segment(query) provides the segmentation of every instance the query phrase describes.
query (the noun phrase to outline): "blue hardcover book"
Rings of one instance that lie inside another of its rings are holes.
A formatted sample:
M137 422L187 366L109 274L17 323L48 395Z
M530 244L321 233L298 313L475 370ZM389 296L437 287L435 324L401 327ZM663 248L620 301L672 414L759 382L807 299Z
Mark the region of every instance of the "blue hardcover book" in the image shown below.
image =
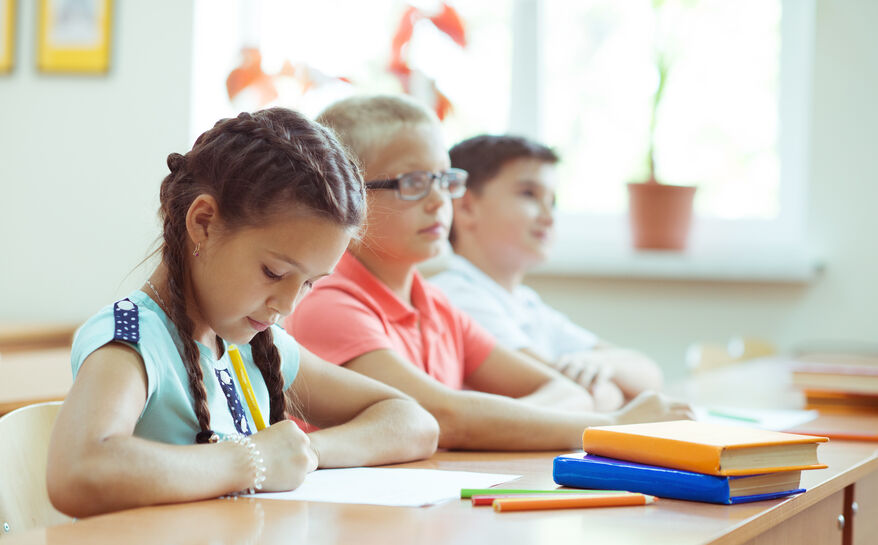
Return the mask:
M558 456L553 461L553 478L557 484L576 488L622 490L637 492L668 498L724 504L733 504L778 498L806 491L799 487L800 471L791 471L734 477L723 477L625 461L581 453Z

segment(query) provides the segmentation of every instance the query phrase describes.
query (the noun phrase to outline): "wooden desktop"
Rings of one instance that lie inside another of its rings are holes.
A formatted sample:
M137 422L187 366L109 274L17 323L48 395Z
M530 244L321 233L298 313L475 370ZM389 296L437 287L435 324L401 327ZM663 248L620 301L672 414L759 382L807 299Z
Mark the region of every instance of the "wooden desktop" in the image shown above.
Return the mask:
M72 376L70 364L70 347L75 328L75 324L25 324L0 322L0 415L29 404L47 401L63 400L72 383Z
M662 499L652 506L509 513L496 513L490 508L473 508L468 501L455 499L426 509L250 499L218 500L124 511L1 538L1 544L136 543L251 543L380 544L411 543L428 544L461 543L495 544L578 542L602 543L699 544L774 544L778 543L863 545L873 542L878 532L878 443L835 441L821 445L818 452L827 469L802 472L806 493L784 499L728 506ZM789 384L787 361L762 360L717 370L672 386L669 390L696 403L737 403L746 406L770 408L793 408L801 405L801 397ZM507 487L551 487L551 453L505 453L439 452L428 460L399 466L519 474L523 478L500 485ZM878 417L822 417L813 427L878 430Z

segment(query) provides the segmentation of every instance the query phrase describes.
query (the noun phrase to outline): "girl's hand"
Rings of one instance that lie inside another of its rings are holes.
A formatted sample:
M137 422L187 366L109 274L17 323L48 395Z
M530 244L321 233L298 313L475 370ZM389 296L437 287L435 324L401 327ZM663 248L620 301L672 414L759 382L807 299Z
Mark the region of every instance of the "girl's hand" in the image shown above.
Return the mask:
M626 405L612 414L613 424L626 424L675 420L694 419L694 414L690 406L686 403L674 401L656 392L647 391L640 394Z
M287 491L297 488L304 480L307 474L315 470L318 464L317 457L310 444L310 439L293 421L286 420L276 423L252 436L253 443L260 452L264 462L266 479L263 484L263 491Z

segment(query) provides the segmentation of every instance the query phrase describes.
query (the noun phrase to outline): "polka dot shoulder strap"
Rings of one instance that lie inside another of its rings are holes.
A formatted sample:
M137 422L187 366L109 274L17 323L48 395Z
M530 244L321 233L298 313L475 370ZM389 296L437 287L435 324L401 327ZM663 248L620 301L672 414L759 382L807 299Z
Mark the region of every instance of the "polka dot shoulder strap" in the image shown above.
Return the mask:
M117 340L135 344L139 343L140 338L139 325L139 314L137 305L126 298L116 302L113 309L114 317L114 335L113 340Z

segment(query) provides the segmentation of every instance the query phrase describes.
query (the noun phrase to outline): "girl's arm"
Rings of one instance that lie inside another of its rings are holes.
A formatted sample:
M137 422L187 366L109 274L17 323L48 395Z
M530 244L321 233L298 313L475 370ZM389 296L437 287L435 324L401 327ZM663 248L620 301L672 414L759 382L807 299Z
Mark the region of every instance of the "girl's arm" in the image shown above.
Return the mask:
M641 395L619 411L606 414L566 411L537 406L513 398L476 391L459 391L448 388L420 370L391 350L375 350L347 362L346 367L400 389L414 398L438 420L440 429L439 448L486 450L559 450L581 447L582 432L587 426L690 418L691 414L687 405L670 401L657 394L649 393ZM511 377L512 386L523 387Z
M182 502L215 497L249 488L253 483L254 473L245 447L232 443L178 446L140 439L131 435L146 402L147 378L141 356L133 349L121 343L110 343L92 353L84 362L57 418L49 447L47 479L48 492L53 505L61 511L77 518L110 511L162 503ZM261 452L266 469L264 490L289 490L299 485L315 463L308 445L308 437L288 420L274 425L252 437L253 442Z
M439 432L436 420L416 402L397 390L362 375L324 361L301 347L299 372L288 393L299 407L307 421L324 429L309 434L311 445L317 453L320 467L340 467L396 463L429 457L435 452Z

